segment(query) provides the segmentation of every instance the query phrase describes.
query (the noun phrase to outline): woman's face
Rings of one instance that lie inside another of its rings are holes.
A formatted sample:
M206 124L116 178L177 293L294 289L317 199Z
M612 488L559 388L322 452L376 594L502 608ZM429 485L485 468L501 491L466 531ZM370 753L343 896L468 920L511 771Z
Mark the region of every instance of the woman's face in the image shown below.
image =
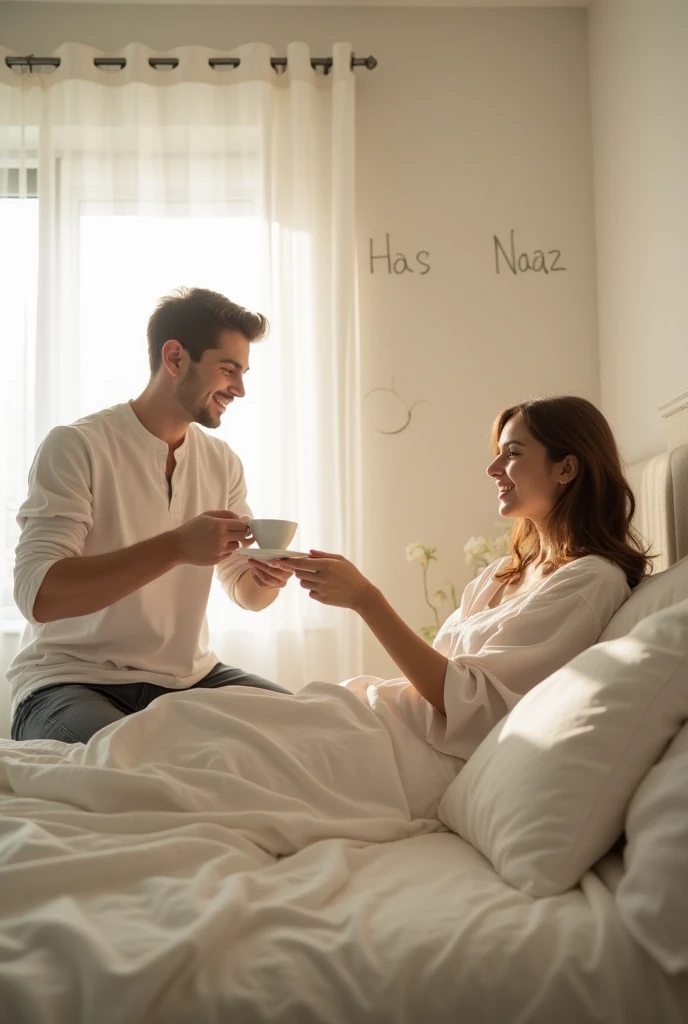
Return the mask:
M576 460L574 456L567 456L560 462L548 462L545 447L536 440L527 428L519 412L504 425L499 441L499 453L487 469L487 473L497 484L500 515L505 518L519 517L529 519L537 524L545 521L564 486L575 476Z

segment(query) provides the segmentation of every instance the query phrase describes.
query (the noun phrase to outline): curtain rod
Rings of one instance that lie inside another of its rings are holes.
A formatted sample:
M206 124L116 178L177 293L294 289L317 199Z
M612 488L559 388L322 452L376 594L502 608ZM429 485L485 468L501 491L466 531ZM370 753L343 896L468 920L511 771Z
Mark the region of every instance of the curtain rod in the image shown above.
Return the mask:
M59 68L62 59L58 57L36 57L30 54L24 57L6 57L5 62L8 68L29 68L29 73L33 73L34 68L45 67ZM93 62L96 67L115 67L122 69L126 67L126 58L120 57L106 57L104 58L94 58ZM147 61L152 68L163 67L176 68L180 62L178 57L151 57ZM238 67L241 62L240 58L232 57L212 57L207 60L210 67ZM365 58L357 58L352 54L351 63L351 68L362 66L372 71L377 65L377 59L372 55ZM332 67L333 60L330 56L326 58L311 58L310 63L314 69L321 67L327 75ZM277 57L270 60L273 69L284 69L287 65L287 57Z

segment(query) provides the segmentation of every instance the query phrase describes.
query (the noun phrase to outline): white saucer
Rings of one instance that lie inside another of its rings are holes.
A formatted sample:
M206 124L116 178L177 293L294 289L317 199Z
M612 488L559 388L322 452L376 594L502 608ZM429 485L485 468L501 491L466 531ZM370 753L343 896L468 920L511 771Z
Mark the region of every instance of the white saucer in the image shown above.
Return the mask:
M285 549L284 550L278 549L256 548L247 547L243 549L243 553L248 557L260 560L270 560L296 558L305 558L310 556L306 553Z

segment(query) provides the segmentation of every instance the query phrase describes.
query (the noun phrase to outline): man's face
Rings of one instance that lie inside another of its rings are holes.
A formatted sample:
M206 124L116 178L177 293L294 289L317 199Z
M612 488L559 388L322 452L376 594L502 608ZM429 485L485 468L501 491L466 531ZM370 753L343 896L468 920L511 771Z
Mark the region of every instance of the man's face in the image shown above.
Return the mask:
M245 396L243 377L249 368L248 363L250 342L239 331L223 330L218 337L218 348L206 350L198 363L190 361L186 372L176 384L175 397L191 420L213 430L220 426L222 415L227 407L235 398Z

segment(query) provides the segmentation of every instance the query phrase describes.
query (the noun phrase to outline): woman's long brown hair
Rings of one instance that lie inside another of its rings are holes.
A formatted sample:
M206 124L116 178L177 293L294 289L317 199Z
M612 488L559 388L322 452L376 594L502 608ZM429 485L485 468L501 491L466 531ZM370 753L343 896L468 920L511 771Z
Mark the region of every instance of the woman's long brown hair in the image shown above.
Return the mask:
M579 464L576 476L562 491L548 517L547 526L550 556L542 565L546 574L573 560L588 555L598 555L619 566L624 572L630 587L635 587L650 570L651 563L647 548L632 525L635 508L634 495L624 475L615 439L605 418L593 404L582 398L570 396L555 396L527 401L506 409L495 419L492 432L492 446L496 455L499 450L499 439L506 423L520 412L527 430L545 447L548 460L555 463L568 455L575 455ZM539 533L530 519L520 518L513 527L510 546L511 563L495 575L501 581L519 580L526 566L540 555Z

